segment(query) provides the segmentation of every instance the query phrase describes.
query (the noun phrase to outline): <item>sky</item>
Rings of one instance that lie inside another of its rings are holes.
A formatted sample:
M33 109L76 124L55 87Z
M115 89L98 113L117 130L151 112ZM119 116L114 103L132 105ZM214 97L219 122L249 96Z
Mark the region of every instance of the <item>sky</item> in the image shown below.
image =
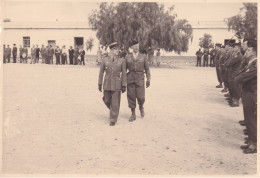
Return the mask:
M42 22L49 21L56 21L57 18L60 21L87 21L89 15L93 9L98 9L98 3L81 0L51 0L53 1L45 0L46 1L38 0L5 0L3 7L4 18L9 18L13 21L29 21L27 22L34 21ZM197 3L184 1L184 3L179 1L169 2L163 2L167 7L175 4L175 11L179 18L184 18L190 21L223 21L223 19L233 16L239 13L239 9L244 5L238 1L231 3L224 3L224 1L218 1L222 3L214 3L211 1L204 0ZM162 3L162 1L158 1L158 3Z

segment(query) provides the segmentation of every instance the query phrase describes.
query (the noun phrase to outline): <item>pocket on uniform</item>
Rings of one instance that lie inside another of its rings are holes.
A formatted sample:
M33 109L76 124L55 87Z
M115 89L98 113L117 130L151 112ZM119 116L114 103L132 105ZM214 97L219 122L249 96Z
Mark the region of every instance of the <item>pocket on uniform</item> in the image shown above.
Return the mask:
M115 82L115 89L117 90L121 90L121 88L122 84L120 83L122 83L120 79L117 79Z

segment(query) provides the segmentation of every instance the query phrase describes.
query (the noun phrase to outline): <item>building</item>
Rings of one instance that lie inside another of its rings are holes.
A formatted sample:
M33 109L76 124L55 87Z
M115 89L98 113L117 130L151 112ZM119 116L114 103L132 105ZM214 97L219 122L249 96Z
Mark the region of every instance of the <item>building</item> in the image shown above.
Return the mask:
M54 22L6 22L3 24L4 26L3 36L4 40L3 44L8 44L12 46L13 43L16 43L19 48L20 44L30 48L34 44L42 45L46 45L50 44L59 46L66 45L66 49L70 47L68 46L83 45L86 50L86 41L90 38L94 38L94 45L91 52L89 50L86 54L96 54L97 50L98 50L99 42L96 36L96 32L92 30L86 22L61 22L58 21ZM180 55L189 56L194 56L199 47L199 38L203 37L203 33L207 33L212 35L213 43L219 43L223 44L225 39L229 39L233 37L235 40L234 32L228 30L227 25L222 21L197 21L195 22L190 22L193 28L193 39L190 43L188 52L182 53ZM170 56L175 56L179 54L173 52L169 53L163 51L163 55Z

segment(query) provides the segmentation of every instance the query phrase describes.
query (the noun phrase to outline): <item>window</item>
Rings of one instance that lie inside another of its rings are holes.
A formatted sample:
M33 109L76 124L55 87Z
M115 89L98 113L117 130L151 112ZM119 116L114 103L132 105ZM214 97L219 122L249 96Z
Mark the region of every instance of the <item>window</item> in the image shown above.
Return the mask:
M23 46L25 47L29 47L30 49L30 37L23 37Z

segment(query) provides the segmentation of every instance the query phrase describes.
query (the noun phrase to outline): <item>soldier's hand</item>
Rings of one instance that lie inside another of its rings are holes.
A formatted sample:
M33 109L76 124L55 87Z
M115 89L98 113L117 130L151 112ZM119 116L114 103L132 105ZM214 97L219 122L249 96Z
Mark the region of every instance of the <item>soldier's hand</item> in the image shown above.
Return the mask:
M150 80L146 81L146 87L147 89L150 85L150 81L148 81Z
M102 85L98 85L98 89L101 93L102 91Z
M124 86L122 86L121 91L122 89L122 93L124 93L126 91L126 87Z

